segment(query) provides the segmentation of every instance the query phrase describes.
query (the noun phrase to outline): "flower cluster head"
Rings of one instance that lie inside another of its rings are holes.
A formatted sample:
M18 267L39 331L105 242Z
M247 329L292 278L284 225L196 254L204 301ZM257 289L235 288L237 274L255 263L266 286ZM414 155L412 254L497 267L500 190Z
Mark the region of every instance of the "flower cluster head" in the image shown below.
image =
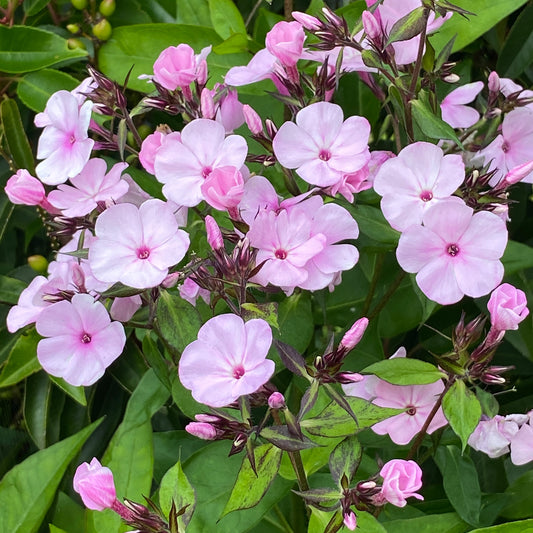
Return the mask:
M208 320L199 330L198 339L186 347L179 362L179 377L183 385L192 391L193 399L212 407L224 407L237 400L240 396L253 393L268 381L274 372L274 362L266 358L272 342L272 333L269 325L263 319L254 319L245 323L240 317L232 314L223 314Z

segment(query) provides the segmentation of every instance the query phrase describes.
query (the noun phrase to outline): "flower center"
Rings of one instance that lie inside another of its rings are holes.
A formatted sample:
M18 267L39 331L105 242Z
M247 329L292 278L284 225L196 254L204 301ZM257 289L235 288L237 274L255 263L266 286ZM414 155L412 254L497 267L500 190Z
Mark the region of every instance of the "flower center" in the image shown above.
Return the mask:
M137 257L142 260L143 260L147 259L150 255L150 251L148 248L144 247L137 249Z
M73 144L76 142L76 139L74 135L72 134L69 139L69 141L72 145Z
M510 147L508 142L506 141L505 140L502 144L502 148L501 146L503 152L506 153L509 151Z
M279 249L275 251L275 256L276 258L281 260L285 260L287 256L287 252L285 250Z
M454 257L458 255L460 250L457 244L449 244L447 247L447 252L450 256Z
M212 171L213 170L211 167L207 166L202 169L202 176L204 179L208 177Z
M329 150L323 149L319 152L319 159L323 161L328 161L331 157L331 153Z
M415 415L417 411L415 406L407 406L406 411L407 414L411 416L413 416Z
M431 191L422 191L420 194L420 199L424 202L428 202L432 200L433 199L433 195Z
M91 342L91 336L87 333L84 332L81 337L80 339L83 344L87 344Z
M238 380L239 379L245 374L245 370L243 366L241 365L239 365L233 368L233 377Z

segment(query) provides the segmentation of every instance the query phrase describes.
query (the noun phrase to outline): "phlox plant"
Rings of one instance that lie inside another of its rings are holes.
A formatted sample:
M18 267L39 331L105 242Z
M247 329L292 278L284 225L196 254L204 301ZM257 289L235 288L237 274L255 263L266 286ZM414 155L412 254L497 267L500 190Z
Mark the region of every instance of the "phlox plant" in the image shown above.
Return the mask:
M529 45L533 6L514 0L495 7L487 0L356 0L334 10L331 2L285 2L284 11L228 0L128 2L124 0L35 2L3 2L0 38L13 54L0 51L3 89L0 145L5 194L0 235L5 250L0 285L6 327L1 331L0 384L5 411L1 431L0 531L68 533L321 532L488 531L501 533L533 529L533 398L531 394L533 349L532 292L531 184L533 180L533 95Z

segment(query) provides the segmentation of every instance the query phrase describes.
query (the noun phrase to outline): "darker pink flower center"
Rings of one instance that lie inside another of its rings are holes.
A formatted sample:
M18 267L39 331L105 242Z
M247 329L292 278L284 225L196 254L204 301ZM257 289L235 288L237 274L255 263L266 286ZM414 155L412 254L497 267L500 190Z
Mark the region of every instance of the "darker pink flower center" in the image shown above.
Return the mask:
M72 134L69 139L70 144L74 144L76 142L76 138L75 138L74 134Z
M281 260L285 260L287 256L287 252L285 250L279 249L275 251L275 256L276 258Z
M150 250L146 247L142 247L137 250L137 257L142 260L143 260L147 259L150 255Z
M239 379L245 374L245 370L243 366L241 365L239 365L233 368L233 376L235 379Z
M411 416L413 416L416 414L417 410L415 406L407 406L406 411L407 414Z
M323 149L319 152L319 159L323 161L328 161L331 157L331 153L329 150Z
M213 170L211 167L207 166L202 169L202 176L204 179L208 177L212 171Z
M91 336L87 333L84 332L81 336L81 338L80 339L83 344L87 344L91 342Z
M433 195L431 191L422 191L420 194L420 198L423 202L427 202L432 200L433 199Z
M447 247L447 252L450 256L454 257L458 255L460 250L457 244L449 244Z
M509 151L510 147L508 142L506 141L505 140L502 144L502 148L501 146L503 152L506 153Z

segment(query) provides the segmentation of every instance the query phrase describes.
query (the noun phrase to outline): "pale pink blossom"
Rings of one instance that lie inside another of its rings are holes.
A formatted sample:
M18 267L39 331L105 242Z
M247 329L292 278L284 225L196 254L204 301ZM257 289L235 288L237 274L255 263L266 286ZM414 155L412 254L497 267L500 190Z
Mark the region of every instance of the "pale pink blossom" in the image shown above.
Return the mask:
M114 482L113 475L110 469L102 466L96 458L93 458L90 463L85 462L80 464L76 470L73 480L73 485L74 489L81 497L84 504L88 509L102 511L113 506L116 500L116 492Z
M242 170L247 153L247 144L243 137L236 135L225 136L224 126L213 120L203 119L196 119L185 126L181 133L181 140L168 136L156 154L154 166L156 179L164 184L163 193L166 198L180 205L191 207L200 203L204 198L201 191L201 187L206 177L216 168L230 166Z
M208 306L210 302L210 292L206 289L201 288L200 286L189 277L187 277L179 288L180 297L195 306L198 297L202 298Z
M122 322L126 322L130 320L142 304L141 296L137 294L132 296L124 297L115 297L112 304L109 312L112 319Z
M235 209L241 200L244 193L244 180L242 174L237 168L229 166L222 166L214 169L205 179L201 185L201 192L206 202L214 208L221 211L228 210L230 214L235 213Z
M468 128L473 125L478 121L480 116L479 112L475 109L464 104L471 103L482 90L484 85L482 81L477 82L469 83L461 86L455 89L445 96L440 105L442 114L442 119L454 128Z
M441 201L423 214L423 226L412 225L401 235L396 253L399 264L406 272L417 273L416 280L418 285L427 297L443 305L456 303L465 295L476 298L487 294L500 283L505 271L500 260L506 247L508 237L505 222L495 214L485 211L475 213L461 201L449 201Z
M291 22L281 21L274 25L272 29L267 33L265 41L266 47L269 52L278 59L283 66L294 67L302 55L304 42L306 37L301 24L296 21Z
M490 318L492 327L500 331L514 330L518 329L518 324L524 320L529 314L529 310L527 307L527 299L525 293L521 290L509 284L505 283L495 289L492 293L487 306L490 314Z
M253 83L266 79L273 78L273 73L278 62L277 58L273 55L265 48L257 52L246 66L236 66L229 69L224 78L225 84L231 86L241 86Z
M70 179L72 185L61 184L49 194L49 201L55 207L61 210L64 216L75 217L87 215L96 208L99 202L116 201L128 192L129 184L121 178L122 172L128 167L127 163L116 163L107 173L107 164L104 159L96 158L89 160L80 173Z
M155 174L154 164L157 151L163 143L166 134L160 131L155 131L155 132L147 136L143 141L139 155L139 160L146 171L152 174Z
M350 531L354 531L356 529L357 525L357 518L354 512L349 510L350 511L345 512L343 516L343 522L346 528L350 530Z
M77 98L67 91L62 90L55 93L48 100L45 111L48 121L39 139L37 154L37 159L44 159L36 166L36 174L43 183L50 185L57 185L79 174L89 159L94 143L88 136L88 129L91 116L92 102L88 101L79 107Z
M386 160L381 166L374 180L374 189L382 196L381 205L382 212L391 226L398 231L404 231L413 224L420 225L424 214L429 208L450 197L463 182L465 177L465 167L461 156L454 154L445 155L440 147L426 142L417 142L407 146L399 153L397 157Z
M223 93L223 97L219 100L214 117L216 121L223 125L227 134L231 133L243 124L245 120L243 110L243 104L238 99L238 94L236 90L231 90L226 88ZM224 86L218 86L223 90ZM216 95L216 89L214 92Z
M513 436L519 431L519 426L516 421L497 415L489 420L487 417L482 418L469 438L467 443L475 450L485 453L491 458L497 458L509 452L509 445Z
M341 180L345 174L354 173L364 167L370 158L368 142L371 127L364 117L352 116L345 120L340 106L327 102L317 102L299 111L296 117L296 123L286 122L280 127L273 141L273 149L280 164L289 169L296 169L296 173L307 183L324 187L330 186Z
M36 327L38 333L45 338L40 341L37 348L37 357L45 371L54 376L61 377L72 385L92 385L104 374L105 370L122 352L126 339L123 326L118 322L111 322L109 315L102 303L95 301L90 294L75 294L71 301L63 300L44 309L37 318Z
M192 391L193 398L197 401L213 407L223 407L237 400L240 396L253 393L270 379L275 369L274 362L266 358L272 342L272 332L267 322L261 319L254 319L245 323L240 317L230 314L217 316L207 321L199 330L198 339L186 347L179 362L179 377L183 385Z
M530 420L528 423L524 423L516 434L512 438L510 442L511 454L511 460L514 465L522 465L533 461L533 428Z
M410 497L414 497L419 500L425 499L417 492L422 486L422 472L419 466L416 462L411 460L407 461L398 459L394 459L385 464L380 471L380 475L383 479L383 483L379 498L399 507L404 507L407 503L406 499Z
M139 208L130 204L120 204L111 206L98 217L95 227L96 239L89 247L89 261L94 277L105 282L121 282L126 285L141 289L158 286L168 274L168 269L182 260L189 246L189 238L186 232L179 229L172 208L162 200L154 199L145 202Z

